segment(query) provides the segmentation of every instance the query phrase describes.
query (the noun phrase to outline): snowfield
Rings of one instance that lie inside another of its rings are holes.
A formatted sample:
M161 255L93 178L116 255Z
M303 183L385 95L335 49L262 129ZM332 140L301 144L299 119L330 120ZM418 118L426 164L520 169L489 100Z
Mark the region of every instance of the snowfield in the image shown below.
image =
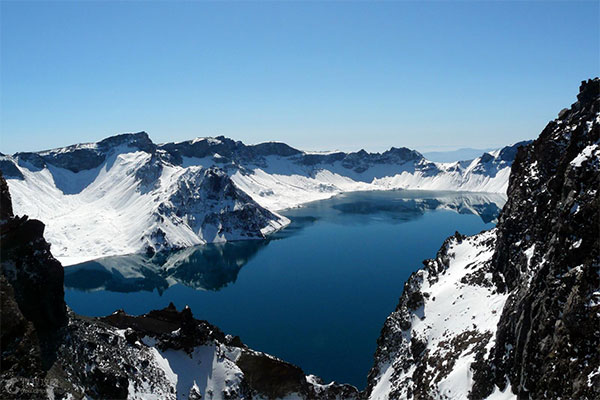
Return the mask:
M381 400L401 398L418 398L422 395L428 398L443 399L467 399L473 385L473 373L472 366L478 356L486 360L494 343L497 327L508 293L498 293L492 281L492 274L486 270L493 254L496 233L495 229L469 237L452 237L446 241L437 258L430 261L426 267L414 273L409 279L397 310L388 317L382 334L383 346L379 345L376 365L372 372L373 385L368 399ZM489 399L504 399L517 398L510 391L497 389ZM419 381L415 382L413 375L418 368Z
M18 153L12 156L0 155L0 166L9 184L16 214L42 220L46 225L45 236L52 245L52 253L66 266L101 257L184 248L200 244L233 240L260 239L290 223L278 211L352 191L414 189L505 193L516 145L482 156L474 160L451 163L432 163L410 149L392 149L383 153L304 153L281 143L266 143L250 146L224 138L200 138L185 142L154 145L144 132L114 136L97 143L76 145L37 153Z

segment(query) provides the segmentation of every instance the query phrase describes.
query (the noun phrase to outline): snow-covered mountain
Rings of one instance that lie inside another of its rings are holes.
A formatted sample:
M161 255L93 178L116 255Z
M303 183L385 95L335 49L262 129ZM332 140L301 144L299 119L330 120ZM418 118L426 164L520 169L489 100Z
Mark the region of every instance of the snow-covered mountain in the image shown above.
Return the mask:
M97 143L79 144L47 151L0 156L0 165L12 193L15 212L44 220L47 225L46 236L53 247L53 253L65 266L105 256L145 252L152 254L160 250L181 248L207 243L246 239L261 239L290 222L276 211L349 191L366 190L414 189L505 193L511 164L520 143L469 161L450 163L432 163L417 152L404 148L394 148L382 153L355 152L311 153L299 151L283 143L267 143L248 145L222 137L196 139L178 143L154 144L145 132L110 137Z
M519 150L512 169L507 201L495 229L470 237L457 234L447 239L434 259L426 261L424 268L414 273L406 283L397 308L387 319L381 333L365 396L370 399L600 399L600 78L582 83L576 103L560 112L557 119L549 123L536 141Z
M465 148L459 148L461 149L446 151L428 151L422 153L426 158L432 161L443 162L452 162L464 160L470 160L474 159L478 157L482 154L486 152L492 152L498 149L492 148L483 149Z
M67 264L113 254L125 254L143 252L152 254L161 250L187 247L203 243L247 239L260 239L289 223L287 219L260 206L234 184L228 175L221 169L196 166L185 167L168 162L168 155L157 148L144 133L117 136L92 144L78 145L40 153L22 153L3 158L3 170L6 171L16 213L32 215L47 221L47 236L58 259Z

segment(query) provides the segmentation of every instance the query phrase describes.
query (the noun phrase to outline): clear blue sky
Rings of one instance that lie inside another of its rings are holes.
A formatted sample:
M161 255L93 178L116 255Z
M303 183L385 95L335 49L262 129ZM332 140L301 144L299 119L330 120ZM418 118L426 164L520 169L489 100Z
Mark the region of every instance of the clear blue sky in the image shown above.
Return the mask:
M580 80L600 74L600 2L360 2L294 3L102 2L1 2L1 151L7 153L45 149L80 142L96 141L116 133L146 130L155 142L176 141L202 136L224 135L250 143L272 140L283 141L302 149L382 150L392 146L406 146L423 150L466 147L490 148L537 136L548 120L574 101Z

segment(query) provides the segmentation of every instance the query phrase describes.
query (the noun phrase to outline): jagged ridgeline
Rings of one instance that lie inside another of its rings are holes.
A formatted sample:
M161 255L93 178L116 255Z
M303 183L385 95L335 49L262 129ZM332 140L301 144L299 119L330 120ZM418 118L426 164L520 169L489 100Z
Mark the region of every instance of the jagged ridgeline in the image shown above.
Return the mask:
M17 153L11 156L0 154L0 167L8 181L16 213L42 219L46 225L46 238L53 246L53 253L65 266L106 256L139 253L150 253L183 248L206 243L248 239L260 239L288 224L290 220L278 214L279 210L354 190L425 189L505 193L511 164L519 144L486 154L473 160L450 163L432 163L417 152L406 148L393 148L382 153L353 152L307 153L281 143L267 143L248 145L224 137L196 139L177 143L154 144L145 132L115 136L101 141L34 153Z
M600 79L582 82L576 104L560 112L558 118L548 124L537 140L519 150L513 165L508 190L508 199L495 229L472 237L456 235L446 240L436 257L425 262L425 267L410 276L395 312L388 317L379 339L374 366L370 373L366 396L375 399L422 398L441 398L500 399L517 397L524 399L600 399Z

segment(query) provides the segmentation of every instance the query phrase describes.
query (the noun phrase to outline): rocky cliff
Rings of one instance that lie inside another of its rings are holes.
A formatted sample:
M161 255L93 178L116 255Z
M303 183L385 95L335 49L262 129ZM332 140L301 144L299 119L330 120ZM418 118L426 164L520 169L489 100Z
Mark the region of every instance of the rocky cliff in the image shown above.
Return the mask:
M600 80L595 79L582 83L576 103L561 112L558 118L548 124L538 139L518 153L511 175L508 198L497 227L498 241L491 263L495 282L499 289L510 293L498 325L496 346L492 350L491 369L481 368L475 375L476 388L483 394L490 392L489 377L493 376L495 383L499 385L508 380L513 391L524 398L600 398L600 97Z
M582 82L576 103L559 113L558 118L547 125L536 141L518 150L511 172L507 202L502 211L496 228L470 238L457 234L446 241L435 258L425 262L424 268L414 273L406 283L396 311L389 316L382 331L365 395L372 399L423 398L453 399L458 398L483 399L515 398L524 399L600 399L600 79Z
M11 199L6 182L0 172L0 286L2 325L0 346L2 354L2 375L31 377L35 376L54 362L59 340L56 335L57 331L67 323L66 305L64 301L63 276L63 268L50 252L50 246L43 237L44 225L39 221L13 215Z

